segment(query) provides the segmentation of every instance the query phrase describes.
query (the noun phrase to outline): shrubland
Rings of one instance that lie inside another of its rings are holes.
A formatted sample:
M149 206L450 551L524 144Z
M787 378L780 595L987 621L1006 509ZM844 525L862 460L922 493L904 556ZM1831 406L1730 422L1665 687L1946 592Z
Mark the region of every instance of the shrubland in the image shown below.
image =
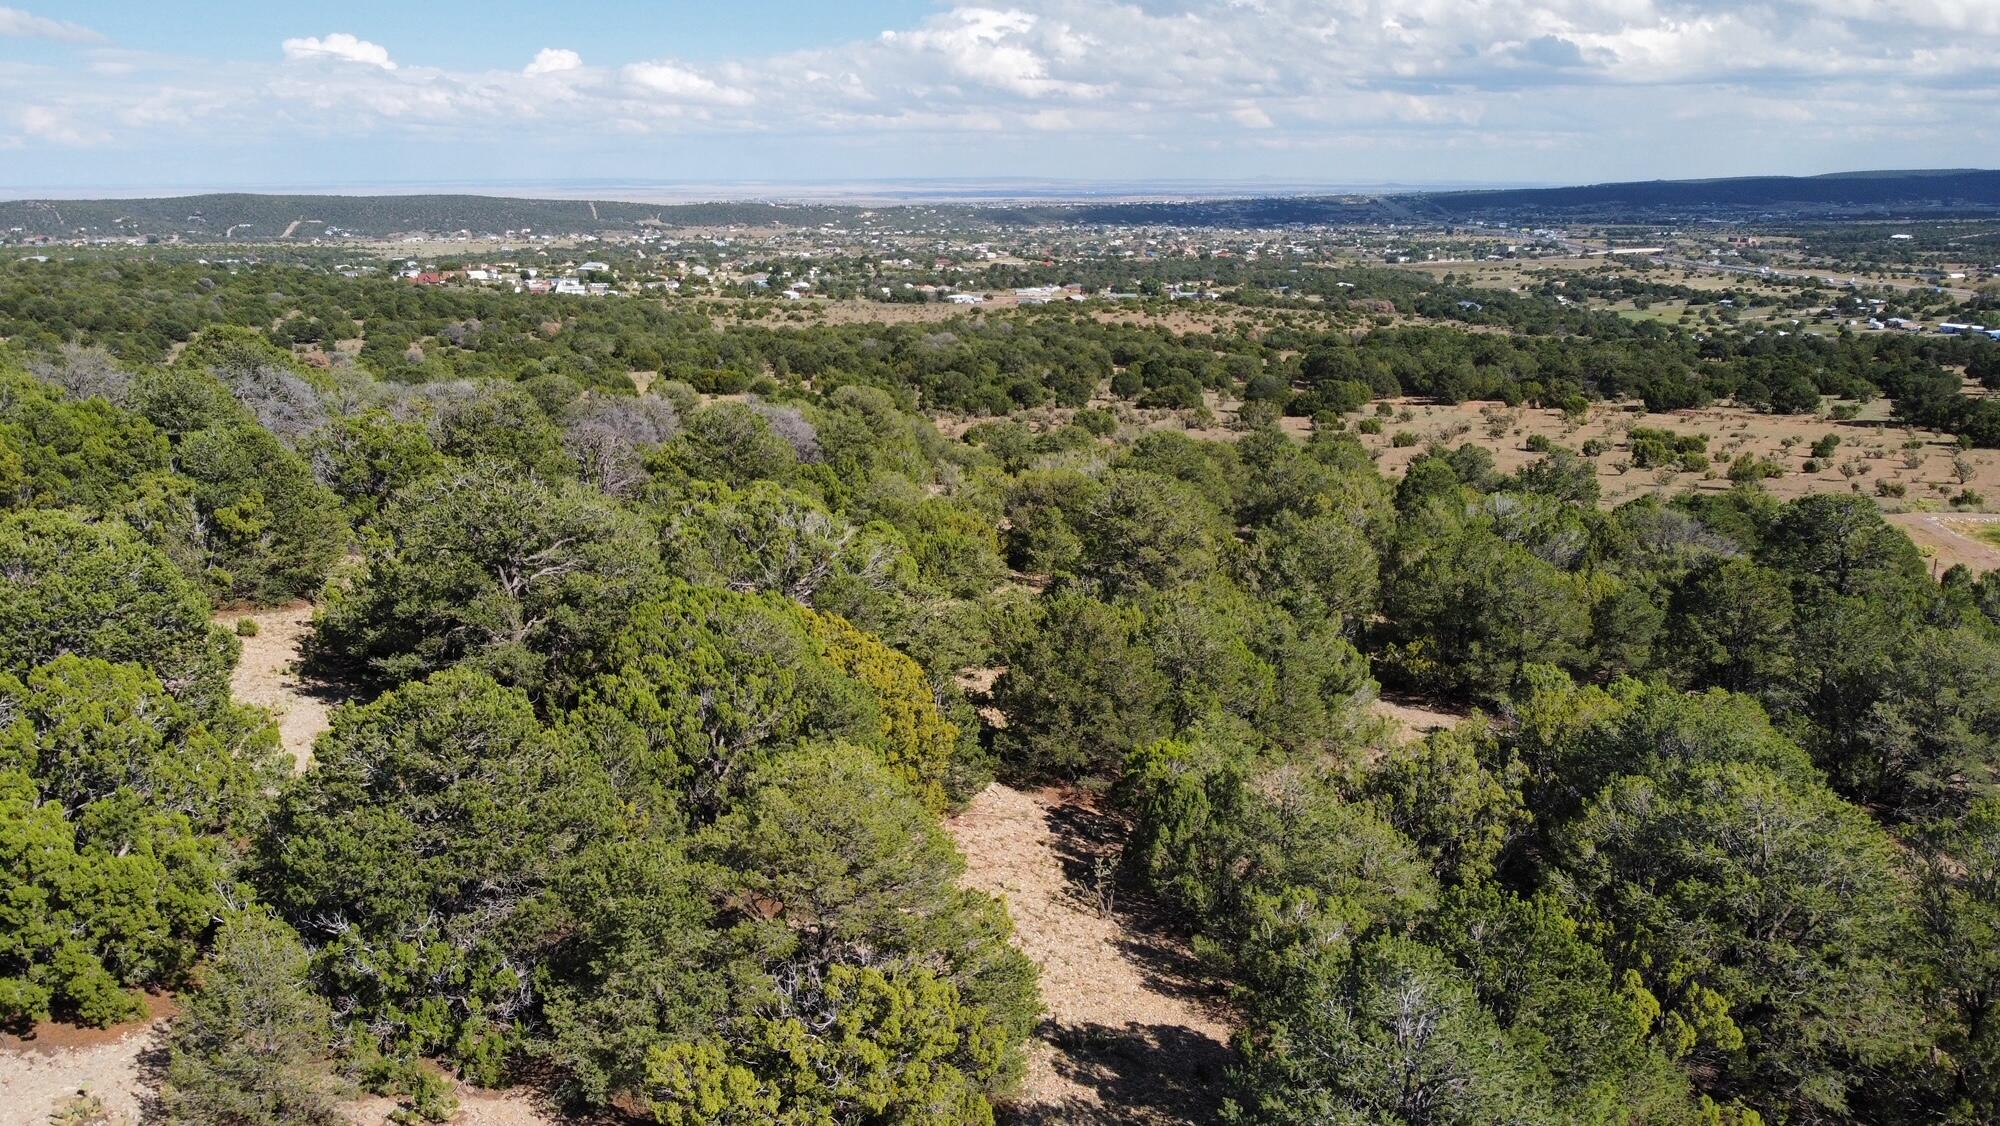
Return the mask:
M1429 447L1393 482L1328 414L1300 441L1267 417L1225 442L1122 425L1119 405L985 422L949 439L917 407L1006 416L1017 407L1231 391L1306 413L1350 407L1388 390L1543 397L1769 385L1910 395L1947 356L1859 342L1777 345L1386 330L1349 340L1186 339L1047 316L948 327L719 331L641 302L564 305L325 278L277 295L271 274L138 265L81 295L14 286L1 313L37 324L0 362L0 872L0 1021L117 1022L149 988L188 996L170 1038L163 1112L178 1122L321 1121L349 1086L396 1093L416 1115L448 1116L450 1083L536 1083L570 1106L678 1123L982 1123L1018 1091L1040 1003L1001 902L969 891L939 819L996 777L1094 789L1126 819L1125 878L1184 928L1242 1019L1228 1115L1238 1122L1991 1122L2000 1094L1994 938L2000 918L2000 578L1929 573L1910 542L1857 495L1776 501L1756 485L1600 507L1594 479L1560 448L1507 475L1475 444ZM315 600L306 667L348 695L303 774L279 770L268 719L228 697L238 639L210 622L214 607ZM1367 708L1383 686L1476 708L1475 720L1416 742L1393 740ZM350 361L318 348L360 319L368 336ZM258 327L303 301L323 329ZM1675 435L1638 435L1662 459L1691 453ZM967 696L965 671L991 673L991 693Z

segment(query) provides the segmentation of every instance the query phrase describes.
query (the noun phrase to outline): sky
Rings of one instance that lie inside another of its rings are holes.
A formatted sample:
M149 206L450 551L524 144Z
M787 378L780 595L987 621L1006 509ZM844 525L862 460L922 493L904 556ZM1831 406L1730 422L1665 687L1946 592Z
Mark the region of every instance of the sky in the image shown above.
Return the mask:
M2000 0L944 0L539 0L349 0L336 4L224 0L28 0L28 7L0 6L0 194L380 187L751 182L769 184L997 178L1086 182L1551 183L1899 168L2000 167Z

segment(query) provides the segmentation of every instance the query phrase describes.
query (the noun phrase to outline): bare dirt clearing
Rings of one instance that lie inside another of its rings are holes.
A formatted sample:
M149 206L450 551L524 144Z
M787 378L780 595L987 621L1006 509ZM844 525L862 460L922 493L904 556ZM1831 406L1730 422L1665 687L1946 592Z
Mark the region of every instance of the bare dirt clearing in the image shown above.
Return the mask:
M1960 449L1954 435L1898 423L1885 399L1860 406L1854 419L1837 419L1815 414L1769 414L1730 404L1666 412L1647 412L1639 403L1599 402L1578 419L1553 409L1508 406L1492 400L1442 403L1416 397L1381 400L1345 421L1384 475L1396 480L1433 445L1474 445L1492 453L1496 471L1511 474L1541 459L1547 443L1581 452L1588 442L1601 451L1589 459L1606 508L1648 495L1671 496L1690 490L1724 492L1732 488L1729 464L1744 454L1783 470L1780 476L1763 479L1763 488L1783 501L1821 492L1860 495L1874 499L1943 563L1964 562L1978 571L2000 568L2000 552L1967 531L2000 506L2000 449ZM1698 471L1633 465L1631 431L1637 427L1705 437L1710 464ZM1240 439L1235 406L1210 398L1208 420L1177 411L1136 412L1138 429L1178 429L1200 439ZM1286 417L1279 425L1300 438L1312 432L1310 420ZM1837 439L1829 456L1813 457L1813 444L1829 437ZM1361 432L1361 423L1375 423L1376 434Z
M1393 699L1377 698L1368 705L1371 714L1388 720L1398 727L1398 743L1414 742L1437 731L1451 729L1469 717L1469 712L1440 710L1433 702L1400 697Z
M329 727L334 697L323 688L301 680L297 672L300 646L309 629L313 608L304 603L267 610L221 613L216 620L227 628L246 618L258 623L255 636L241 637L242 654L232 676L231 689L236 701L269 709L278 719L282 744L301 771L310 763L313 741Z
M2000 545L1982 535L2000 528L2000 516L1986 514L1909 512L1890 515L1888 519L1903 529L1931 561L1933 573L1940 574L1952 566L1962 564L1976 574L2000 569Z
M1027 793L995 783L947 824L969 863L966 883L1005 900L1016 927L1016 942L1041 968L1041 992L1049 1013L1031 1050L1025 1095L1004 1113L1004 1121L1028 1124L1180 1123L1210 1121L1216 1112L1223 1070L1228 1064L1229 1015L1214 990L1199 982L1186 947L1164 933L1143 906L1101 900L1098 889L1111 892L1121 826L1086 795L1054 790Z
M81 1094L97 1098L114 1121L128 1126L138 1123L151 1088L146 1078L161 1049L160 1034L174 1003L164 996L147 996L147 1017L99 1031L60 1025L40 1025L32 1037L0 1036L0 1126L44 1126L58 1109Z
M1781 500L1830 491L1879 497L1892 508L1928 502L1942 508L1948 498L1970 488L1990 504L2000 504L2000 450L1959 450L1952 435L1901 426L1888 419L1886 402L1877 401L1854 420L1763 413L1728 405L1668 412L1647 412L1633 404L1594 404L1582 421L1568 419L1559 411L1474 401L1450 405L1402 398L1387 401L1392 414L1379 416L1383 433L1359 436L1385 474L1396 477L1433 442L1482 445L1494 454L1497 470L1511 473L1541 457L1527 442L1536 437L1577 450L1593 438L1606 448L1593 461L1605 504L1614 505L1650 493L1676 493L1689 488L1719 492L1731 488L1726 462L1744 454L1773 461L1785 472L1763 486ZM1702 473L1632 467L1628 432L1638 426L1708 437L1708 453L1727 459ZM1840 440L1831 457L1813 459L1812 443L1831 434ZM1395 444L1398 431L1408 435L1401 446ZM1884 487L1903 496L1883 496Z
M526 1090L484 1091L461 1087L457 1094L460 1102L458 1113L450 1120L453 1126L552 1126L560 1122L584 1122L590 1119L566 1119L540 1106L535 1095ZM342 1109L342 1116L356 1126L386 1126L395 1120L390 1117L398 1108L393 1099L370 1097L348 1103Z
M79 1029L61 1025L41 1025L32 1040L0 1035L0 1126L47 1126L53 1115L81 1095L97 1098L111 1126L135 1126L147 1120L165 1062L165 1033L175 1005L168 997L148 997L146 1018L104 1030ZM535 1093L526 1090L486 1091L461 1087L458 1093L461 1104L454 1126L553 1126L564 1119L542 1108ZM351 1100L342 1106L342 1116L355 1126L388 1126L398 1105L391 1099L372 1096Z

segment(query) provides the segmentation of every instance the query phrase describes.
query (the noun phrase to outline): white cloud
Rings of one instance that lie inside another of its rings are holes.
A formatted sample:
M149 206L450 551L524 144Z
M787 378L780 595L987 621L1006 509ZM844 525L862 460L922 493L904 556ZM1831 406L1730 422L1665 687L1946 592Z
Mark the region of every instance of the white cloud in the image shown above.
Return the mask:
M395 64L386 48L346 33L285 40L284 58L360 65L245 64L94 49L83 68L0 67L0 121L21 120L3 107L37 105L50 111L29 144L114 133L119 140L227 137L243 146L291 134L419 136L440 145L506 142L597 152L608 170L669 148L632 145L631 136L742 142L768 164L788 163L814 144L882 154L935 174L972 173L960 156L1031 175L1158 154L1293 153L1351 174L1338 155L1348 145L1457 172L1454 153L1485 162L1485 174L1550 180L1602 174L1615 159L1635 173L1727 171L1817 148L1821 169L1928 150L1940 164L1963 164L1968 147L1999 152L2000 0L1221 0L958 0L878 37L696 64L640 45L626 59L586 61L570 48L545 47L523 66L502 58L487 70ZM1912 122L1923 129L1900 149L1869 141ZM1519 171L1504 163L1508 151L1552 153ZM0 30L20 13L0 8Z
M672 62L655 61L627 65L623 72L628 82L648 93L663 96L670 101L720 106L747 106L756 100L748 90L722 84Z
M522 71L528 78L579 70L584 65L581 56L574 50L555 48L544 48L538 52Z
M396 66L385 47L359 38L351 34L336 32L323 37L287 38L281 45L286 58L294 60L328 59L363 64L386 70L395 70Z
M1084 41L1062 25L1044 26L1037 16L1014 8L1003 11L979 7L961 7L935 18L913 31L883 33L880 42L889 47L928 56L942 63L949 78L967 80L1004 91L1033 98L1062 94L1087 95L1096 92L1090 84L1051 78L1050 63L1058 58L1074 66L1084 61Z
M110 139L110 135L102 129L78 123L71 114L62 108L39 105L29 105L20 110L19 123L24 134L29 137L68 147L81 147L104 143Z
M1235 109L1230 112L1231 119L1246 128L1259 129L1271 129L1276 124L1266 111L1256 105L1247 105Z
M37 16L20 9L0 6L0 36L42 38L81 43L102 42L105 36L89 28L72 22Z

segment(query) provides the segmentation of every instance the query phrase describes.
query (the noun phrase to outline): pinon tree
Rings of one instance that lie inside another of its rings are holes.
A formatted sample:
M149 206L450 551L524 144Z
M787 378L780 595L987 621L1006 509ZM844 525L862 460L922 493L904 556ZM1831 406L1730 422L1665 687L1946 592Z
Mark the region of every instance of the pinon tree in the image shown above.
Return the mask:
M271 776L275 737L261 719L232 709L208 716L171 696L148 669L67 655L34 670L24 680L0 673L0 917L0 1021L14 1025L55 1016L85 1024L104 1025L139 1012L132 988L183 986L213 923L232 895L236 843L255 830Z
M165 1120L178 1126L237 1126L248 1123L298 1123L302 1126L330 1126L343 1120L337 1108L341 1085L331 1075L335 1018L326 1001L309 987L309 953L292 928L261 910L233 912L220 928L196 989L171 1026L161 1110Z
M835 744L784 757L760 771L739 807L703 834L701 851L728 871L725 880L748 906L745 935L762 972L716 1034L654 1050L647 1061L647 1096L657 1118L665 1123L926 1121L970 1125L992 1122L991 1098L1011 1092L1025 1064L1020 1051L1038 1011L1032 964L1006 941L1011 926L996 900L958 886L963 865L937 822L871 751Z
M179 698L209 706L224 700L236 642L209 623L209 604L203 593L162 554L118 522L93 522L66 511L20 513L0 520L0 566L9 580L0 584L0 669L19 676L62 654L146 665Z
M307 660L322 672L374 686L390 686L463 663L539 693L572 687L579 659L617 634L627 609L658 591L664 573L646 525L587 486L571 481L550 484L498 463L489 463L425 480L397 495L377 524L383 533L370 544L366 568L348 587L330 591L318 617Z

